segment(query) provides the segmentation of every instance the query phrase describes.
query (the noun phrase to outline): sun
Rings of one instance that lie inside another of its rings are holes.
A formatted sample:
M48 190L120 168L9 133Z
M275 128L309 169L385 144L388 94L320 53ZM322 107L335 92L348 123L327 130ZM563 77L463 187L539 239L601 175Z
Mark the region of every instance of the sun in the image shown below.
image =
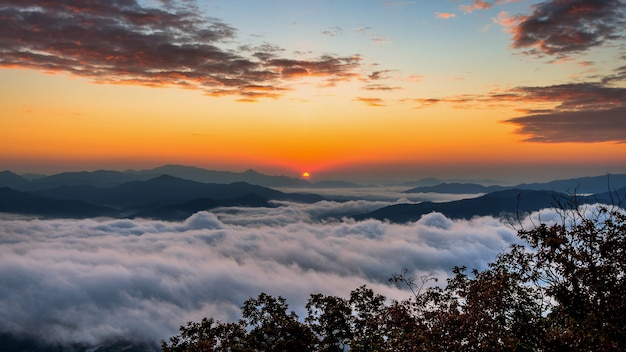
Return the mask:
M302 175L303 178L308 178L310 177L310 173L308 172L303 172Z

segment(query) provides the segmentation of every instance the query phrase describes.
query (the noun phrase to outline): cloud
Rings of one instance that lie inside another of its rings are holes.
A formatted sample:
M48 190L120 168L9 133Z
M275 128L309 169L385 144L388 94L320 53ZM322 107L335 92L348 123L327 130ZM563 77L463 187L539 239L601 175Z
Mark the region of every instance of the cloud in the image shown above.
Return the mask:
M465 95L437 98L423 98L403 99L402 102L417 104L415 108L424 108L439 104L449 104L456 108L489 108L510 105L524 107L516 109L526 115L508 119L504 121L518 126L516 133L526 136L525 141L550 143L571 142L589 143L594 142L613 142L624 143L626 139L626 89L618 84L626 79L626 67L621 67L614 70L615 74L606 76L597 82L586 82L533 87L524 86L491 92L483 95Z
M509 119L504 121L518 126L517 133L528 135L526 141L555 143L562 142L617 142L622 143L626 142L626 97L626 88L608 86L602 83L576 83L541 87L521 87L509 90L506 94L493 94L491 99L505 101L522 101L540 103L550 102L558 104L553 108L529 111L529 115Z
M224 320L236 319L240 313L238 309L245 300L262 292L285 297L301 316L309 294L318 292L346 296L353 289L364 283L389 297L406 298L410 293L388 286L387 277L405 268L417 275L432 273L444 280L454 265L482 268L510 243L516 240L514 230L495 219L487 217L455 222L435 213L427 215L415 223L400 225L373 220L318 223L309 219L317 214L336 214L384 204L359 201L345 204L324 202L320 204L249 210L237 209L231 215L225 208L216 213L200 212L181 223L143 220L2 220L0 227L0 331L60 343L80 342L95 343L122 336L142 341L160 341L176 334L179 325L208 316ZM262 221L252 223L247 220L250 215ZM283 218L279 221L268 221L277 215Z
M371 33L372 27L367 26L365 27L359 27L355 28L356 33L359 34L364 35L370 38L370 40L376 45L380 45L387 44L391 41L385 37L377 34Z
M401 87L385 85L386 84L369 84L364 87L364 89L374 91L390 91L399 90L403 89Z
M474 11L475 10L485 10L489 9L493 7L493 3L485 2L487 1L477 0L473 0L473 3L470 5L460 5L460 7L459 7L462 11L466 13L470 13Z
M244 99L273 98L281 96L288 88L287 81L307 76L321 77L333 82L355 77L359 62L358 55L345 57L330 55L302 60L279 57L283 49L267 43L255 47L242 45L236 51L226 48L236 40L236 29L215 18L202 17L197 9L188 2L167 1L162 8L145 6L135 1L114 0L100 3L74 0L61 2L19 1L4 1L0 13L0 67L11 68L19 67L51 72L64 72L91 79L96 83L141 85L154 87L173 86L203 90L210 96L241 95Z
M592 111L565 111L551 112L514 118L505 121L519 126L517 133L531 136L524 140L532 142L556 143L563 142L611 142L626 143L626 107Z
M444 13L436 12L435 15L437 18L444 19L449 19L455 17L456 15L452 13Z
M533 6L533 12L529 15L519 15L507 18L502 12L498 22L506 26L513 34L513 49L529 48L527 53L535 55L552 55L561 57L583 52L591 48L603 45L607 42L622 38L621 33L626 23L626 4L621 0L551 0L539 3Z
M362 102L370 106L376 107L380 107L385 106L384 100L380 98L368 97L357 97L353 100L357 101Z
M392 70L378 70L380 71L375 71L371 73L371 74L367 76L369 80L373 80L371 81L386 79L390 78L389 72L390 73L394 71Z
M341 27L337 26L334 26L330 28L321 32L324 36L325 35L333 37L342 34L343 30Z

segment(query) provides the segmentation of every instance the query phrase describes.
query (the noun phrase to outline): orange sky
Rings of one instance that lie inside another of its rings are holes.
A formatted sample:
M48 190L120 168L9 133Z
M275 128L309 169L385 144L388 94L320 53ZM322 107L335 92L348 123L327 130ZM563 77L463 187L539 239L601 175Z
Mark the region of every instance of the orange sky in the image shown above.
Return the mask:
M549 47L532 44L536 29L524 27L524 19L541 15L541 7L531 7L532 1L514 2L495 2L487 9L474 9L433 2L427 5L388 2L379 8L366 8L359 18L366 25L355 27L352 19L339 17L308 23L292 6L285 6L283 19L269 27L254 27L225 2L219 7L198 8L200 22L206 20L206 28L236 31L236 35L195 46L183 54L155 52L150 56L116 65L105 46L88 49L82 34L61 28L46 45L27 28L15 30L14 37L2 36L0 47L7 54L0 61L0 168L23 172L51 173L69 170L145 168L170 163L237 171L253 168L260 172L297 176L308 170L314 178L393 179L415 179L433 176L450 178L535 179L626 172L626 126L622 112L626 112L626 74L623 65L624 49L615 46L607 34L597 34L601 44L570 48L555 41ZM136 35L146 35L141 24L130 21L123 28L128 38L118 38L121 55L140 55L132 46L124 47ZM202 55L222 58L205 71L198 69L208 62ZM421 26L408 21L406 10L423 17ZM73 34L75 51L59 44ZM222 68L220 60L230 60L242 69ZM104 16L122 16L112 4ZM433 38L420 37L426 29L437 29ZM581 24L563 15L563 26ZM285 34L297 30L302 36L296 41ZM467 31L452 40L451 33L460 29ZM437 39L452 41L443 49ZM224 22L211 23L210 17L222 18ZM149 4L137 10L155 10ZM448 13L456 16L438 16L434 13ZM181 11L175 16L192 16ZM39 27L50 25L42 19ZM171 37L180 45L181 37Z

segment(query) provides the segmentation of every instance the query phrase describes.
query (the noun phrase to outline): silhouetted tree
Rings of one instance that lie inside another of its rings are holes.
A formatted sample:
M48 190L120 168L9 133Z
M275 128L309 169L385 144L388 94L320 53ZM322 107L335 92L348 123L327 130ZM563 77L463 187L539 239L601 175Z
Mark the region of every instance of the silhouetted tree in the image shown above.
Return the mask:
M391 351L626 351L626 214L618 207L586 207L568 206L561 208L560 220L552 224L541 223L528 230L521 227L517 234L526 243L513 245L501 254L483 271L456 266L445 285L425 288L425 284L433 278L427 276L417 280L406 271L393 275L390 281L411 288L412 295L405 300L391 301L363 285L352 291L349 298L312 294L306 306L308 316L301 322L282 297L276 298L263 293L246 301L242 308L242 319L235 323L223 323L205 318L199 323L190 323L180 328L180 334L161 344L164 352L231 351Z

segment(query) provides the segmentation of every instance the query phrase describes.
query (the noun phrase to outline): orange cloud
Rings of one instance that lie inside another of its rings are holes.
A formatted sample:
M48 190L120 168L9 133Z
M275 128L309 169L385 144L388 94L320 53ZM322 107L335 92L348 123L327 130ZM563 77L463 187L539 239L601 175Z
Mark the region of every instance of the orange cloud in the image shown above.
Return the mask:
M493 5L492 3L489 3L485 1L479 0L474 0L472 5L462 5L459 7L462 11L466 13L470 13L474 11L475 10L484 10L489 9L494 6Z
M384 100L379 98L363 97L356 97L355 100L361 102L362 102L370 106L377 107L385 106L384 101Z
M452 13L444 13L436 12L435 15L435 17L442 19L447 19L455 17L456 15Z

